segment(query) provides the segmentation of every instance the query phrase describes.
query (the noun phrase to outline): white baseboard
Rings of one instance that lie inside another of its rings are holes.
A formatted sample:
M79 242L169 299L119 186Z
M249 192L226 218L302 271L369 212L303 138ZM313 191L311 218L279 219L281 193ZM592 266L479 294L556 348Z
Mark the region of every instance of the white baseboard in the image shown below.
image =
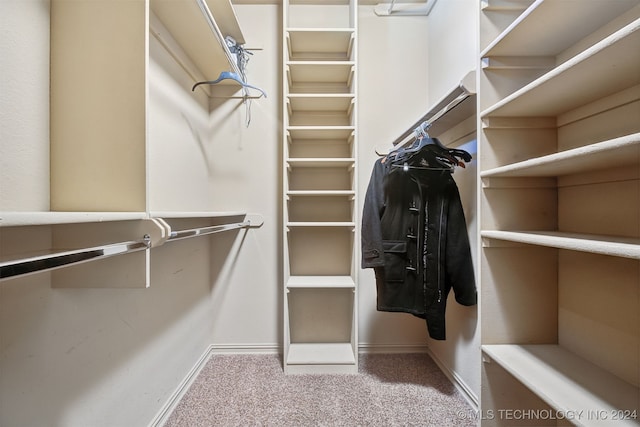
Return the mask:
M169 417L191 386L211 357L215 354L279 354L281 351L279 345L265 344L223 344L211 344L208 347L182 381L151 422L148 427L161 427L165 424Z
M168 400L151 422L148 427L160 427L164 425L178 404L189 389L201 371L214 353L213 345L210 345L201 356L193 367L188 373Z
M212 344L212 352L216 354L281 354L282 352L281 346L274 344Z
M358 347L359 353L364 354L373 354L396 353L423 353L428 352L428 347L424 344L414 344L410 345L402 344L381 344L363 343L359 343Z
M427 347L427 352L441 370L464 397L472 408L474 410L479 410L479 402L478 397L458 374L447 366Z

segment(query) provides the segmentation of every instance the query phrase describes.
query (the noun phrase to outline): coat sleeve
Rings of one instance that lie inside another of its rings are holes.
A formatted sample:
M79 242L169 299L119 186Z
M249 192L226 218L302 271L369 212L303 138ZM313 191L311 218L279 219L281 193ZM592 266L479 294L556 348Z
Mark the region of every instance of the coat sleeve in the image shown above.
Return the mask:
M458 189L453 180L451 180L450 191L450 196L448 216L448 224L446 248L446 265L448 286L453 288L456 300L460 305L471 306L477 304L477 293L474 270L471 253L466 221Z
M384 183L385 167L379 158L375 163L372 172L365 197L362 218L361 238L362 250L362 258L361 262L362 268L371 268L384 266L384 255L382 241L381 218L384 211Z

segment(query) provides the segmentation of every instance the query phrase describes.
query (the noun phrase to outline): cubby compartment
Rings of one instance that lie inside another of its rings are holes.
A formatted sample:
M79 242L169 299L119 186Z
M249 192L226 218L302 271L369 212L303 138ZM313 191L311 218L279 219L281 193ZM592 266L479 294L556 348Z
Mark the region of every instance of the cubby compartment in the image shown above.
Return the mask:
M327 127L289 128L287 135L287 151L289 159L300 158L354 158L354 126L347 126L345 127Z
M292 343L350 343L352 331L350 321L353 310L353 289L289 289L289 317L292 324L290 338ZM327 328L327 324L333 327Z
M292 372L305 372L304 365L312 365L318 372L350 372L357 356L357 349L353 341L355 332L354 327L355 301L353 288L323 289L293 288L287 290L288 318L290 327L288 351L285 356L286 363Z
M304 0L289 0L287 7L287 12L284 23L284 28L311 28L318 29L323 28L338 29L353 28L356 17L355 10L356 5L353 1L347 0L341 0L326 2L319 0L314 1Z
M285 70L288 83L288 93L293 94L348 94L354 92L354 86L355 66L353 61L297 61L295 62L288 62L285 66Z
M334 226L330 225L324 226L290 226L287 235L289 262L289 271L291 276L353 276L355 267L355 261L352 255L354 248L354 225Z
M504 344L508 343L523 344L557 344L557 306L558 296L557 278L558 272L557 249L518 244L510 241L488 239L483 237L482 282L488 284L481 289L481 296L485 315L482 325L483 344Z
M310 28L292 28L287 31L286 36L289 59L293 61L352 61L354 56L354 33L352 29L347 29L341 30L328 28L320 28L316 29Z
M312 159L314 160L305 161L301 160L297 162L290 161L290 169L288 173L289 185L289 189L295 191L304 191L351 190L354 188L353 183L353 160L329 160L325 161Z
M301 94L290 94L287 100L287 106L289 113L289 122L291 126L353 126L353 118L354 94L315 94L311 95Z
M353 213L355 192L349 191L344 194L334 194L337 192L323 192L315 193L311 192L298 194L289 194L288 201L289 221L293 223L323 222L334 222L351 223L353 220Z

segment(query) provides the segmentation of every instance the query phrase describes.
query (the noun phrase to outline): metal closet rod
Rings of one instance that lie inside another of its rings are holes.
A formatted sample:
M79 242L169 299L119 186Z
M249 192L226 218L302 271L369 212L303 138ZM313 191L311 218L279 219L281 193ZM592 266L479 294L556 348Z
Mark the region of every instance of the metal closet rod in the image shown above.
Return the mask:
M61 268L73 264L77 264L101 258L105 258L122 254L135 252L149 248L151 243L150 237L145 235L143 239L138 241L129 241L87 248L60 252L0 263L0 280L11 278L17 276Z
M10 261L0 262L0 281L18 276L51 270L94 260L138 251L151 248L151 236L145 235L142 240L121 242L94 247L60 252ZM221 232L235 229L248 228L261 225L261 222L255 225L250 221L183 230L170 232L167 241L171 241Z
M200 236L217 233L230 230L244 228L248 228L252 226L252 223L249 221L244 221L244 222L229 224L220 225L191 229L176 231L171 232L167 241L173 241L187 238Z
M394 146L406 144L408 141L413 140L414 133L419 129L425 129L449 112L466 99L473 93L466 88L462 83L458 87L461 93L440 109L435 112L430 111L424 115L417 121L399 137L393 142Z

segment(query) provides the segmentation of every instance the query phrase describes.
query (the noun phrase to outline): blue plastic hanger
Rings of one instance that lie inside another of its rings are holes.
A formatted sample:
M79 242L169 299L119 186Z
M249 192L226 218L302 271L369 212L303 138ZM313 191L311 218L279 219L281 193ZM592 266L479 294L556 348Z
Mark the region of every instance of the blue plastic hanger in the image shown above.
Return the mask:
M235 81L241 85L242 87L254 89L258 91L262 94L259 98L263 96L266 98L267 96L266 92L260 88L256 87L244 82L236 72L223 71L216 80L210 81L206 81L198 82L193 86L192 91L194 91L196 87L202 84L209 84L211 85L216 84L224 80L230 79Z

